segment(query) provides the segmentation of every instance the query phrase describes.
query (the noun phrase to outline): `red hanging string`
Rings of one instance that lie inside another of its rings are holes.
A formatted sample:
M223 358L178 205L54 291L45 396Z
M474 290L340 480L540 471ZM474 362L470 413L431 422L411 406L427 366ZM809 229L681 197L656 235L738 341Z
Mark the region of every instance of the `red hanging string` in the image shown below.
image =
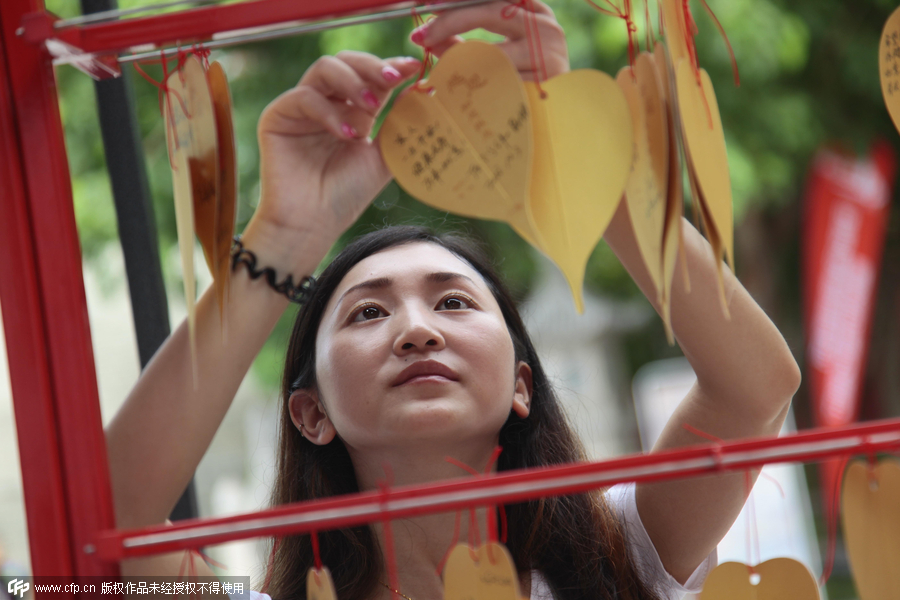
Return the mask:
M389 519L382 520L385 549L385 559L388 572L388 578L392 591L401 589L400 588L391 524ZM379 482L378 485L382 495L382 509L390 486L393 481L393 473L390 465L385 463L383 467L385 474L385 479ZM400 600L399 593L394 592L398 599Z
M436 58L429 47L423 46L423 56L422 65L416 80L412 85L412 89L421 92L430 93L434 90L433 86L424 86L420 83L425 80L430 71L434 66ZM411 11L415 29L417 29L426 25L426 21L417 11L415 6Z
M826 529L828 541L827 540L826 558L820 580L820 585L824 586L830 577L833 571L837 542L837 525L840 511L841 495L841 490L847 465L851 457L842 458L838 471L839 475L836 477L833 488L826 502Z
M311 542L314 558L315 567L317 571L321 571L323 567L322 566L322 562L320 554L320 550L318 534L316 531L312 531L310 535L311 539ZM318 582L318 574L316 574L317 580Z
M701 0L701 2L719 31L727 47L730 57L736 87L740 85L740 80L737 62L733 49L723 27L705 0Z
M486 515L487 542L495 543L499 540L497 521L497 505L488 505ZM490 472L502 452L502 447L496 446L491 455L484 470L485 475ZM445 457L446 461L465 470L473 475L479 475L478 471L462 462L452 457ZM470 529L474 529L477 536L477 523L475 509L474 507L470 509ZM496 562L491 544L488 544L488 557L492 564L496 564ZM502 535L505 544L506 530L505 510L503 513L503 523L504 531ZM479 539L479 543L472 546L474 548L481 544ZM470 540L472 535L470 530Z
M160 114L164 116L168 114L166 126L170 132L167 141L171 169L175 170L176 166L173 159L176 150L180 149L180 143L176 131L176 123L172 106L171 95L175 96L186 118L190 119L191 115L184 100L178 92L169 88L168 84L169 74L169 59L162 50L159 59L141 61L145 64L159 64L162 69L162 78L159 82L155 80L146 73L139 62L134 63L135 70L147 81L158 88ZM208 70L210 50L198 44L194 44L190 51L178 50L175 69L183 80L184 76L182 68L189 55L196 55L202 62L204 69ZM167 110L164 110L164 102Z
M456 511L455 519L454 532L450 545L438 565L436 571L437 575L440 577L442 573L450 554L458 543L461 527L461 511Z
M752 494L753 485L752 481L751 470L745 471L745 491L744 495L746 499L746 529L747 563L748 570L751 575L756 573L754 566L761 560L761 554L759 540L758 524L756 519L755 504ZM725 443L722 439L702 431L686 423L682 423L682 428L693 434L718 444ZM753 551L754 547L756 551L756 557L754 560Z
M652 24L650 16L650 9L649 11L650 0L645 0L644 4L645 8L645 24L646 46L646 50L649 52L653 52L655 47Z
M546 98L546 92L541 86L541 82L547 80L548 76L538 28L537 15L534 11L532 0L506 0L510 3L501 10L501 16L506 19L514 18L521 8L523 12L526 40L529 51L529 57L535 84L542 99Z
M272 578L274 569L274 560L282 538L274 538L273 545L267 567L266 576L260 592L266 593Z
M629 65L634 66L639 48L636 38L637 30L637 24L633 21L631 0L623 0L623 7L619 8L610 0L602 0L609 8L604 8L600 6L593 0L584 0L595 9L603 14L623 19L626 25L628 40L628 47Z

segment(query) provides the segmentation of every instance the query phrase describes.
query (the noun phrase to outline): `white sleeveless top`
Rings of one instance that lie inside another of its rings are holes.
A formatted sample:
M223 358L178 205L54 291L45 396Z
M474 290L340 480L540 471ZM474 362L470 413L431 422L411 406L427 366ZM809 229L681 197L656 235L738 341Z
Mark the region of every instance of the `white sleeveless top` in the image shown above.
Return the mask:
M606 492L608 500L614 509L616 515L624 527L628 546L638 571L644 582L666 600L679 600L687 593L699 593L708 574L717 564L717 552L715 548L710 554L697 568L683 585L678 583L665 569L651 540L643 525L637 510L635 495L635 483L614 486ZM531 600L555 600L548 584L539 571L531 571ZM235 600L272 600L267 594L251 591L247 593L230 595Z

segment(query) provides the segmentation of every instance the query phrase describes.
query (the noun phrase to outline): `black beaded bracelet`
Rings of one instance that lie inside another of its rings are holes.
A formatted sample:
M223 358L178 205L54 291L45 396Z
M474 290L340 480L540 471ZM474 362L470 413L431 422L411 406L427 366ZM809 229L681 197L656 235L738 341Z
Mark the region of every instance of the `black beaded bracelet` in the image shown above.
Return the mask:
M236 270L241 263L246 265L251 279L255 280L264 275L268 285L279 293L284 295L292 302L301 304L308 300L315 282L314 277L304 277L296 286L290 273L282 283L277 283L275 270L270 267L257 268L257 256L251 251L244 248L240 236L235 236L233 240L232 253L232 271Z

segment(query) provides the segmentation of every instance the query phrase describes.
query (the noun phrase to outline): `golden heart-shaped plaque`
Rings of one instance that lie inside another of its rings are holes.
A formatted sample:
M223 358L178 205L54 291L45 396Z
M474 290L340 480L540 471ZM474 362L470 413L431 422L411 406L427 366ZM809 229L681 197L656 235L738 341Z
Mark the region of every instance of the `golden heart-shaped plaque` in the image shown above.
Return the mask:
M526 210L532 154L532 131L526 96L519 73L503 51L492 44L476 41L455 44L442 56L426 82L421 82L395 102L379 133L379 145L386 164L400 185L414 197L436 208L471 217L505 221L529 240L534 239Z
M844 539L853 575L860 600L884 600L897 598L900 593L900 511L900 463L893 459L881 461L876 467L870 467L865 461L854 461L844 475L841 504Z
M900 131L900 42L900 7L891 14L886 22L881 35L879 50L879 72L882 91L886 106L896 128Z
M444 571L444 600L522 600L518 576L513 560L507 548L496 542L489 542L475 550L466 544L458 544L450 553Z
M815 578L806 566L795 560L787 558L774 558L766 561L754 567L752 572L746 564L735 562L728 562L720 564L708 575L699 600L819 600L820 596Z
M661 94L661 83L650 53L640 53L633 67L624 67L615 78L625 95L631 110L634 136L634 158L625 191L626 203L638 246L648 273L656 291L658 304L662 304L664 300L663 244L665 235L668 181L669 144L668 137L668 125L664 98Z
M534 131L534 154L528 210L537 235L538 247L560 267L569 283L578 311L583 312L583 282L587 261L606 229L622 197L629 174L633 155L633 136L630 109L623 93L614 80L600 71L584 69L563 74L541 83L545 98L535 83L526 84Z
M332 577L328 568L323 566L321 570L310 568L308 572L306 581L307 585L307 600L337 600L337 596Z

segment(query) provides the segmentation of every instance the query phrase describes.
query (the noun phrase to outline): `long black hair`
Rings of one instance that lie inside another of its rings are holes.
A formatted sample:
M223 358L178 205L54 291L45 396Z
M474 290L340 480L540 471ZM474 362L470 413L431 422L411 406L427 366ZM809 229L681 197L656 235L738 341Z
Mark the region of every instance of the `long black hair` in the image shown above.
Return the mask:
M318 328L328 301L348 271L360 261L387 248L424 241L445 248L478 271L498 302L514 345L516 360L526 362L532 370L533 390L529 417L522 419L512 412L498 435L503 451L497 463L497 471L561 464L584 460L584 450L567 422L511 296L493 268L484 250L472 240L455 234L437 234L423 227L395 226L368 233L349 244L320 275L307 303L300 310L288 346L283 379L277 474L271 502L275 505L359 492L349 453L338 436L326 446L315 445L303 437L290 419L289 398L294 389L315 389L315 344ZM536 500L507 506L508 547L520 572L540 570L559 600L657 600L657 595L643 583L627 551L622 528L601 493L586 493ZM319 533L322 561L331 568L339 600L366 600L376 594L383 563L380 549L369 526ZM305 575L314 562L310 537L302 535L283 539L276 545L271 564L268 591L275 600L305 599Z

